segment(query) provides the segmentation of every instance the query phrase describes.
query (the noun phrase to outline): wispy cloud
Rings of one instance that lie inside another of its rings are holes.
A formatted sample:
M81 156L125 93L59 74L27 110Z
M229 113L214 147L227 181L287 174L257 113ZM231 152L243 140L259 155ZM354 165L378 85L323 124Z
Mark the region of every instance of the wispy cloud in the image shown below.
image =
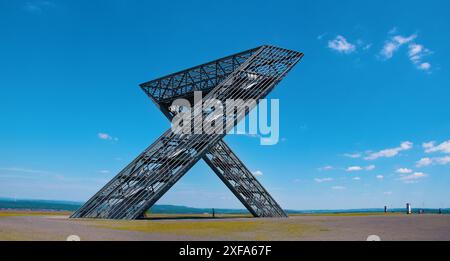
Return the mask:
M358 181L362 179L359 177L354 177L353 180L354 180Z
M0 174L3 176L4 173L8 174L12 177L10 178L18 177L30 179L39 178L46 178L50 177L55 179L62 180L66 178L65 176L58 173L53 172L45 170L35 169L31 168L15 167L0 167Z
M427 62L423 62L424 63L420 63L418 66L418 69L422 70L427 71L431 69L431 64Z
M370 171L375 169L377 167L374 165L370 165L366 167L365 166L365 170Z
M405 151L410 149L413 147L413 143L408 141L404 142L402 142L399 147L391 148L382 150L377 152L371 153L363 159L370 160L376 160L376 159L384 157L387 158L393 157L397 155L402 151Z
M397 51L398 51L400 47L411 42L418 37L417 36L416 33L412 35L407 37L400 35L396 35L391 37L389 40L385 41L385 43L381 51L380 50L380 55L383 59L387 60L392 58Z
M109 140L118 141L118 138L116 137L112 137L110 134L106 133L98 133L97 135L99 136L97 137L103 140Z
M442 152L443 153L450 153L450 140L443 142L438 145L434 145L437 143L435 141L427 142L428 143L423 143L422 146L425 150L426 153Z
M334 180L333 178L315 178L314 181L318 182L316 183L330 182Z
M25 11L29 12L30 13L39 14L43 13L44 10L54 7L56 5L52 2L48 1L42 1L36 0L34 1L29 1L25 3L23 7Z
M399 168L395 171L398 173L403 174L408 174L413 172L413 171L412 169L404 168Z
M441 165L446 165L450 163L450 156L446 156L444 157L439 157L433 158L433 160L436 164Z
M422 172L416 172L414 173L409 175L405 175L399 178L399 180L403 181L405 183L417 183L419 179L422 179L427 177L428 175Z
M297 178L293 180L294 183L298 183L302 182L302 180L298 178Z
M356 50L356 46L353 44L347 41L347 39L341 35L337 35L335 39L328 41L328 48L329 48L340 53L348 54L352 53Z
M411 62L415 65L417 69L424 71L430 71L432 66L430 62L424 61L424 57L425 57L433 53L423 45L416 42L418 36L417 34L413 34L409 36L405 36L397 34L397 28L389 32L390 38L386 40L383 47L379 53L379 55L383 60L387 60L391 59L398 50L404 45L408 45L408 57Z
M331 188L331 189L336 190L344 190L347 188L343 186L334 186L332 187Z
M259 170L255 170L257 171L253 171L252 174L255 176L263 176L263 172Z
M31 174L52 174L52 173L48 171L32 169L19 167L3 167L5 168L0 168L0 170L12 172L30 173Z
M378 175L375 177L379 180L383 180L384 178L384 176L382 175Z
M352 158L356 159L354 158L360 158L362 156L361 153L346 153L342 155L345 157Z
M431 64L428 62L424 62L423 59L426 56L431 54L432 52L421 44L411 43L409 46L409 50L408 55L411 62L416 65L418 69L422 70L427 71L431 69Z
M328 165L329 166L324 166L317 169L320 171L329 171L335 169L333 167Z
M398 31L398 27L394 27L390 30L389 30L388 34L393 35L391 34L396 34Z
M351 166L347 168L346 171L349 172L359 171L363 170L363 168L359 166Z
M423 158L416 162L416 167L424 167L432 165L446 165L450 163L450 156L446 156L442 157L437 157L431 158L427 157Z
M347 172L353 172L365 170L367 171L371 171L375 169L377 167L374 165L370 165L365 167L357 166L351 166L346 169Z
M99 170L98 172L102 174L108 174L111 172L108 170Z
M365 44L362 48L364 49L362 50L367 50L372 49L370 48L374 45L370 43L371 44Z
M425 157L427 158L422 158L418 161L416 163L416 167L423 167L431 165L433 163L431 159L432 158Z
M327 34L328 33L324 33L317 36L318 41L319 40L322 40Z

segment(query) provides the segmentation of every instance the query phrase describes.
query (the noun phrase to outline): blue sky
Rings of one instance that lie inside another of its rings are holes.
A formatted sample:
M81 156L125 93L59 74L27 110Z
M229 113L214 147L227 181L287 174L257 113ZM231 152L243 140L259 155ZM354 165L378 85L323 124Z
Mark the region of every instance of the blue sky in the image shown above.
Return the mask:
M450 21L448 1L125 1L12 1L0 0L0 197L70 200L85 201L169 127L169 123L140 89L138 84L175 71L263 44L271 44L304 52L306 57L268 97L280 99L280 135L283 141L275 146L259 146L259 139L243 136L227 136L226 140L252 171L258 172L260 180L285 209L306 209L380 207L403 207L407 201L418 207L450 207L450 110L449 101ZM206 165L200 161L159 203L207 207L243 208L240 204Z

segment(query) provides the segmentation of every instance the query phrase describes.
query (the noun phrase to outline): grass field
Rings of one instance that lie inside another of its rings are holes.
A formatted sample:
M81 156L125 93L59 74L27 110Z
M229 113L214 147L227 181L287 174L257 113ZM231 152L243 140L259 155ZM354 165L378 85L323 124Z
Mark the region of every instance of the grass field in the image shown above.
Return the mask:
M291 222L287 219L276 222L272 220L245 220L237 219L235 220L215 220L201 221L197 220L180 222L176 221L154 222L150 222L145 220L141 221L93 221L97 227L130 231L135 231L148 233L167 234L171 234L181 236L188 236L204 238L218 238L231 240L238 237L241 240L282 240L288 238L298 238L306 234L317 233L325 230L316 225L300 224Z
M418 215L406 215L402 213L351 213L290 215L290 218L275 219L259 218L251 218L247 215L219 215L214 219L208 214L193 215L149 214L146 219L127 221L119 220L69 219L70 212L40 211L0 211L0 240L64 240L70 235L78 235L84 240L228 240L232 241L241 240L365 240L368 235L377 234L384 240L450 240L450 215L438 215L434 214Z

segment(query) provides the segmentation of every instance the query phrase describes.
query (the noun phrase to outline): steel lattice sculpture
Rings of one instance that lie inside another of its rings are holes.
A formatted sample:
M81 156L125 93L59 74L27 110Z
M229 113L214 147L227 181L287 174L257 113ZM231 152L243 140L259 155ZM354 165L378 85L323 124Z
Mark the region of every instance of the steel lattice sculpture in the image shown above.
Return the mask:
M197 162L202 158L250 212L254 217L287 217L287 215L222 139L239 121L245 117L248 111L235 112L233 124L224 124L224 134L187 134L175 133L170 129L164 133L151 145L70 217L75 218L136 219L144 216L145 212L159 199ZM203 100L214 98L220 101L231 99L253 99L257 101L265 97L282 79L302 57L302 53L272 46L262 46L201 65L139 85L168 118L172 119L176 114L169 108L175 99L181 98L192 100L195 91L201 91L206 95ZM209 112L202 111L203 116L207 116Z

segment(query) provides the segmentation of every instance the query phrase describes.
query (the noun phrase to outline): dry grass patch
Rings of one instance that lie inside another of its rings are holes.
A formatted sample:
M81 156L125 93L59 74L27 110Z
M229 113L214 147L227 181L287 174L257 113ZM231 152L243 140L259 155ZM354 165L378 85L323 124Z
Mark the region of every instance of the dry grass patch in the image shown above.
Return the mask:
M194 221L190 220L154 221L149 220L131 221L90 221L93 225L105 228L130 231L137 231L146 233L165 234L173 234L181 236L191 236L206 239L210 238L221 239L246 240L296 240L307 234L313 234L322 232L321 228L315 225L303 224L297 222L293 222L288 219L255 219L253 220L202 220Z

